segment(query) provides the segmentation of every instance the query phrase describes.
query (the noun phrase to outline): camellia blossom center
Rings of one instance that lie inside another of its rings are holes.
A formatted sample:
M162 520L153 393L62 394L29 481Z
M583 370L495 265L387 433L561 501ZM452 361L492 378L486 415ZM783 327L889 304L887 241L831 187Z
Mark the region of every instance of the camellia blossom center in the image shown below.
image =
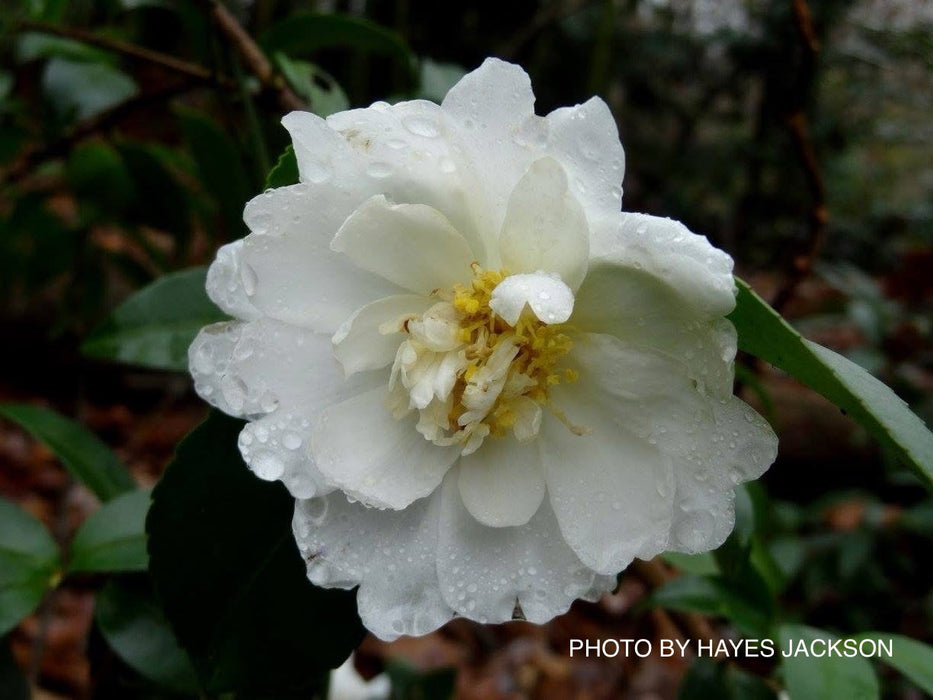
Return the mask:
M548 387L577 380L577 372L560 364L573 345L567 323L545 323L526 305L511 324L497 309L496 289L509 278L507 270L485 270L476 262L472 266L474 276L469 285L455 285L452 289L437 290L431 295L439 300L420 316L407 317L383 326L379 332L394 333L400 329L407 335L396 355L391 374L389 406L398 419L417 409L421 414L416 428L426 439L443 446L462 444L464 456L474 452L487 437L504 437L512 433L519 442L530 441L539 433L543 407L549 407ZM554 283L566 288L557 278Z

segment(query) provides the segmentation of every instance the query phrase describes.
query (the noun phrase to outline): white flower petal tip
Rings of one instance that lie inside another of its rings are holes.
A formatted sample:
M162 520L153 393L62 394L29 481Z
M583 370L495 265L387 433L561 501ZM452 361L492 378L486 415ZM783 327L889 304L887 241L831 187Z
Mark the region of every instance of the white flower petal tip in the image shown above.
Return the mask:
M209 296L235 320L203 328L188 351L197 394L218 409L247 420L238 444L247 466L261 479L282 481L297 500L292 528L313 584L357 590L359 613L366 627L383 640L428 633L458 616L492 624L511 620L516 609L538 624L566 611L575 599L593 600L614 586L616 574L633 560L666 551L701 552L721 545L734 526L734 486L760 476L775 459L777 439L765 420L732 394L737 337L726 316L736 303L731 257L674 220L620 211L624 154L613 115L599 98L538 117L529 76L518 66L490 58L451 89L441 105L419 100L348 110L325 118L296 111L283 118L298 160L299 183L264 192L247 203L243 216L251 235L220 249L206 279Z
M564 323L570 318L574 305L574 295L570 288L556 274L536 273L511 275L503 280L493 291L489 307L510 325L515 327L526 305L541 322L550 325Z

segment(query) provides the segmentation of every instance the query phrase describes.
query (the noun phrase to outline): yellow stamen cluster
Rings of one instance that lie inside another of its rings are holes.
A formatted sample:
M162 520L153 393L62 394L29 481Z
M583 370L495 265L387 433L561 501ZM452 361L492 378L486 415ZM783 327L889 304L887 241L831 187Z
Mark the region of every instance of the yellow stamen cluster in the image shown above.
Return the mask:
M474 278L469 286L460 285L454 286L452 304L461 315L460 326L461 339L466 345L467 366L459 376L454 389L454 408L449 417L452 429L456 429L457 420L464 410L459 401L467 384L486 363L500 343L510 341L517 345L518 351L510 366L510 374L518 373L527 377L521 394L543 405L548 403L547 395L548 387L564 382L574 382L578 374L570 368L561 369L557 366L561 357L571 350L572 342L567 333L567 324L546 325L526 310L514 328L493 312L490 305L493 290L509 273L505 270L485 270L474 262ZM488 425L492 436L503 436L512 428L518 418L508 397L500 397L484 421Z

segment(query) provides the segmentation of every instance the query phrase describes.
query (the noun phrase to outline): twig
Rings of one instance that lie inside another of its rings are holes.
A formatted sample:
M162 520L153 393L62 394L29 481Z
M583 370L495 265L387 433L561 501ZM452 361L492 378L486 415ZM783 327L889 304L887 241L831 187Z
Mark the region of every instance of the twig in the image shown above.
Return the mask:
M75 144L88 137L105 131L119 123L133 113L150 105L162 103L174 95L184 92L192 87L190 83L179 83L133 97L78 124L61 137L46 145L30 149L23 154L4 172L0 174L0 184L16 181L26 176L40 163L67 154Z
M227 9L217 0L199 0L200 4L207 10L217 27L235 49L246 67L258 80L263 90L274 94L281 108L286 111L307 110L307 105L289 87L283 78L274 68L271 63L256 43Z
M794 18L803 54L798 87L799 101L786 118L786 123L810 191L811 203L808 219L808 236L800 252L793 257L791 269L771 304L777 311L781 311L793 297L799 285L811 272L823 240L828 220L825 183L809 130L803 103L807 88L814 78L816 61L820 46L812 22L811 12L806 0L792 0Z
M217 75L203 66L182 60L170 55L151 50L125 41L102 36L85 30L36 21L22 21L17 24L18 31L34 31L69 39L117 53L128 58L152 64L201 82L220 85L233 90L235 85L229 78Z

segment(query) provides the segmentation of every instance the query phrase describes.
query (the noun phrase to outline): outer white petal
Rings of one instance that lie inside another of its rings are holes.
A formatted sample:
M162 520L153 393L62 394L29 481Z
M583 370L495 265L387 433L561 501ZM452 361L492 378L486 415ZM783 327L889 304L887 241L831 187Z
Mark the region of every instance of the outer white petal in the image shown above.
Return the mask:
M242 267L240 259L244 243L243 240L237 240L219 248L216 255L207 272L206 287L208 295L215 304L231 316L243 320L252 320L262 315L254 306L246 293Z
M624 416L613 410L615 401L606 400L602 379L628 377L635 387L643 374L646 383L662 384L666 380L651 363L641 364L638 357L632 357L630 362L592 367L590 377L582 376L577 383L552 387L552 399L569 421L588 432L579 436L551 415L546 415L541 434L541 450L551 502L566 540L583 562L601 574L611 574L623 570L635 556L649 558L663 551L668 539L672 514L673 481L670 460L642 438L630 431ZM575 343L574 354L591 339L585 335Z
M734 308L736 289L732 275L733 261L727 253L712 246L706 238L692 233L680 222L670 219L635 213L625 213L593 229L591 237L591 255L593 259L644 271L662 281L675 292L683 305L694 313L709 318L726 315Z
M584 335L575 345L573 352L574 367L579 373L578 383L564 387L555 387L551 395L573 421L579 420L571 408L565 408L566 395L575 389L604 414L611 416L669 460L673 469L674 503L670 537L665 549L694 552L715 548L727 537L733 526L733 489L736 484L760 476L776 457L777 440L766 421L740 400L731 396L723 399L703 396L696 391L681 367L667 358L628 346L612 336Z
M339 227L359 203L354 193L327 183L301 184L267 191L249 202L244 213L245 221L253 233L246 238L241 260L245 291L251 302L266 315L319 332L332 333L357 309L373 300L405 292L399 287L357 267L347 258L331 250L330 244Z
M521 67L490 57L479 68L464 76L448 93L441 106L450 119L455 134L450 137L461 145L460 161L467 177L472 178L473 186L480 193L471 197L478 228L488 239L486 265L497 268L495 237L500 230L509 196L533 160L541 154L547 135L545 120L534 114L534 98L529 77Z
M510 275L493 290L490 301L490 308L512 326L516 324L526 305L530 307L537 318L547 324L562 323L570 318L574 307L574 296L570 288L554 275L543 273Z
M426 297L415 295L399 295L378 300L359 309L340 327L333 337L334 355L341 364L346 376L365 370L378 369L392 364L401 343L406 337L400 325L393 322L424 313L436 301Z
M499 439L487 439L479 450L461 459L458 482L460 496L467 509L478 522L491 527L517 526L527 523L539 508L545 494L545 485L538 443L521 444L511 436Z
M481 622L497 623L511 620L518 604L525 618L536 623L543 623L566 611L576 598L592 599L615 586L615 577L601 577L584 565L565 542L549 503L543 503L529 522L517 527L488 527L475 520L461 503L453 471L442 487L437 567L441 590L448 604L460 614ZM467 466L460 466L461 477Z
M324 409L313 426L311 450L319 469L328 483L368 506L379 508L403 509L413 502L430 494L441 482L444 475L460 453L457 446L441 447L429 442L416 429L417 413L397 421L388 407L388 393L386 387L380 387Z
M732 395L734 358L737 350L737 339L733 324L721 317L709 317L701 314L664 280L642 269L602 263L591 267L576 297L573 324L581 330L611 334L632 346L662 354L679 363L684 373L696 382L701 391L724 398Z
M425 295L437 289L446 289L471 278L470 264L476 259L465 239L439 211L423 204L392 204L383 196L377 195L364 202L342 225L331 244L331 249L344 254L360 268L373 273L401 287Z
M513 273L532 272L542 270L559 274L571 289L576 289L585 276L589 254L589 231L586 216L577 200L568 188L567 176L560 164L552 158L543 158L533 162L511 194L499 241L500 255L503 265Z
M622 184L625 158L616 123L607 105L599 97L593 97L582 105L557 109L547 115L548 137L547 152L559 161L567 172L571 183L571 190L579 201L591 222L599 218L617 216L621 208Z
M304 497L327 491L308 448L312 421L323 407L383 384L386 378L371 372L359 373L347 381L332 355L332 346L328 337L265 318L245 323L236 322L216 324L203 328L189 350L189 364L198 394L215 407L231 415L253 419L242 431L239 443L245 462L263 479L281 479L295 496Z
M403 634L422 635L434 630L452 618L453 612L441 595L437 576L436 561L439 503L439 490L432 497L418 501L401 511L379 510L348 502L344 495L338 492L322 498L297 502L293 523L293 530L300 550L308 566L308 577L315 585L348 588L359 585L358 608L365 626L381 639L392 640Z
M337 131L349 146L351 160L358 163L358 178L376 193L382 193L394 202L424 204L443 212L452 224L468 241L478 259L484 260L484 246L472 211L481 203L474 201L478 191L470 171L462 167L462 155L446 113L436 104L422 100L395 103L397 104L376 103L372 107L341 112L327 118L327 125Z

